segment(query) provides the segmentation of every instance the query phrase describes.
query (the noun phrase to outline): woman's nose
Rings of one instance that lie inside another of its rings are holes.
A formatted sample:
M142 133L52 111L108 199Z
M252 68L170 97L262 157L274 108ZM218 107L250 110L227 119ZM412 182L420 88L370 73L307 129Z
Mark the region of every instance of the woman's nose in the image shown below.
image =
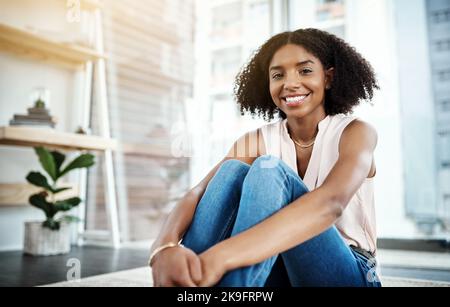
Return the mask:
M301 80L299 77L299 76L292 75L290 76L288 75L285 80L285 82L284 87L287 89L297 89L301 87Z

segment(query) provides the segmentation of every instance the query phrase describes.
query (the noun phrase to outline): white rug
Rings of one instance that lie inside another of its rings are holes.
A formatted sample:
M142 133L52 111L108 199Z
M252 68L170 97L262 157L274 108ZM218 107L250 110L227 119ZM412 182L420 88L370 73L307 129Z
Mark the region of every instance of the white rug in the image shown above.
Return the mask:
M377 252L377 259L378 263L382 266L387 266L399 268L429 269L440 270L450 270L450 253L438 252L407 251L401 250L393 250L379 249Z
M46 285L46 287L152 287L153 283L152 281L150 268L145 267L135 269L84 278L78 281L72 281ZM450 283L413 279L390 277L383 277L382 282L384 287L450 287Z
M112 273L83 278L78 281L74 281L62 282L54 284L47 285L44 287L152 287L153 284L151 272L150 268L145 267L140 268Z

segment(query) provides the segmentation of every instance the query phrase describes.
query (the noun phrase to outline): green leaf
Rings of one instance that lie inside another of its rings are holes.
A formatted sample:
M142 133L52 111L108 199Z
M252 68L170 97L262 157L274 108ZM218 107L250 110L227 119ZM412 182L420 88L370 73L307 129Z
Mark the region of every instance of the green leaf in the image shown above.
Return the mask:
M77 206L81 203L81 199L77 197L73 197L75 198L70 198L65 200L59 201L58 201L54 204L54 208L57 212L62 211L68 211Z
M44 211L45 214L48 219L52 218L56 213L56 211L54 211L53 204L50 203L46 201L46 199L47 193L43 192L36 194L30 196L29 201L31 205L40 209Z
M96 158L91 154L83 154L78 157L74 160L60 173L58 177L62 177L70 171L74 169L81 168L87 168L95 164L94 158Z
M26 178L28 182L36 186L44 188L49 191L51 191L53 190L49 183L48 182L46 177L39 172L30 172L27 176Z
M57 151L52 151L51 154L52 155L55 162L56 172L56 177L59 177L59 175L61 171L61 167L66 157L65 155Z
M55 182L57 178L56 171L56 167L54 159L51 153L46 149L42 147L35 147L35 151L39 158L41 164L44 169Z
M53 193L54 194L56 194L63 191L71 189L70 187L59 188L55 189L51 187L47 180L45 176L38 172L30 172L27 176L26 178L28 182L36 186L41 187Z

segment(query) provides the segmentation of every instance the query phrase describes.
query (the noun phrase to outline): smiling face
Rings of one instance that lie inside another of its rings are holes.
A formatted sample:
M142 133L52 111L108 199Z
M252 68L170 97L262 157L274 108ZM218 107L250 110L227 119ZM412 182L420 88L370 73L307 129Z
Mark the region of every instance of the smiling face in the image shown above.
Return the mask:
M277 50L272 59L269 66L269 74L270 94L275 104L289 117L295 117L300 118L316 112L323 112L325 115L324 101L326 88L330 87L333 74L333 68L325 70L320 60L307 51L301 46L293 44L287 44Z

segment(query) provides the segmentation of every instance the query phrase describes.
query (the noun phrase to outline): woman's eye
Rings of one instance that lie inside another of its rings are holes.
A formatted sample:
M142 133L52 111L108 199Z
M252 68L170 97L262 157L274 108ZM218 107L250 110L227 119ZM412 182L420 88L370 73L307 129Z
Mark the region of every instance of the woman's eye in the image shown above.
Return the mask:
M282 74L278 73L277 74L273 74L272 77L274 79L278 79L282 78Z
M312 70L308 68L303 68L305 69L301 69L300 72L300 73L304 75L307 74L312 73Z

